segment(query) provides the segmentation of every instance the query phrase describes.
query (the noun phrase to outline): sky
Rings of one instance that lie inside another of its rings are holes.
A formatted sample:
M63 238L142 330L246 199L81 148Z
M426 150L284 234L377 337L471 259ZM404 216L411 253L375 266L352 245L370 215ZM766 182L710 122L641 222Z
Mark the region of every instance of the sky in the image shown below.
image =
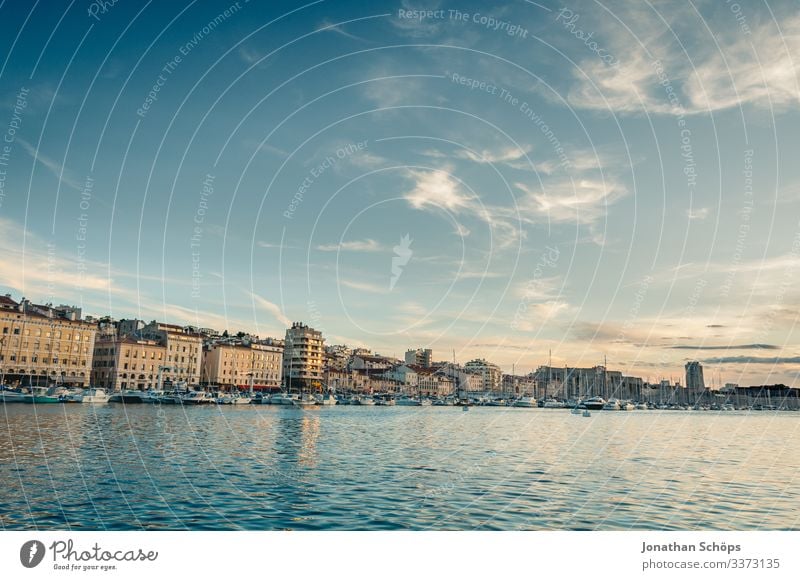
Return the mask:
M520 374L542 365L607 366L649 380L683 380L685 361L702 360L707 384L798 384L798 323L800 246L800 15L795 2L509 2L493 7L481 2L133 2L1 2L0 81L0 290L36 301L73 304L96 316L135 317L281 337L294 320L322 330L327 344L346 344L401 358L407 348L432 348L437 360L484 358Z

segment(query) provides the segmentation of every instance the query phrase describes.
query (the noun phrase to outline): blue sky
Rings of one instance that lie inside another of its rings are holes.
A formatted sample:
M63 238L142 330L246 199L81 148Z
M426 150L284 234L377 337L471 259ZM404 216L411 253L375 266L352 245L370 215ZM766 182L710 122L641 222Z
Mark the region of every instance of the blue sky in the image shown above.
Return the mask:
M662 2L649 3L511 2L494 8L478 2L275 3L237 2L147 3L121 0L103 10L91 2L3 2L0 74L4 160L0 168L0 285L17 297L79 304L90 314L150 318L280 336L291 321L301 320L324 331L327 342L369 346L380 353L400 356L408 347L431 347L439 359L483 357L527 373L552 355L553 364L590 365L601 363L649 378L681 378L685 360L704 360L709 380L747 384L795 383L799 366L797 315L800 250L800 170L798 166L800 26L796 3Z

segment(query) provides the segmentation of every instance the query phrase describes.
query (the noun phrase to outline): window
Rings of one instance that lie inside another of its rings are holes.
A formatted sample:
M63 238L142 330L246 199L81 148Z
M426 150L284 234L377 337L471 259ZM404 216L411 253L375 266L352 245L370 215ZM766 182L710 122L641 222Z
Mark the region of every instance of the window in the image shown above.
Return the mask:
M20 333L20 328L16 328L13 330L13 334L15 335L19 335Z

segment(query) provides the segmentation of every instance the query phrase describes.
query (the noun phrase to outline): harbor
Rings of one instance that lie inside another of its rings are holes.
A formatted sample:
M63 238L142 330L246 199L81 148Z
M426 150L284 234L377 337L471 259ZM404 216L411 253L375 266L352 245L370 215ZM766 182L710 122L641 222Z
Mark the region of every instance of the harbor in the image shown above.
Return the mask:
M774 445L774 435L793 432L797 424L794 412L592 411L589 420L558 409L475 406L468 411L440 406L320 406L309 409L286 405L189 405L103 404L6 404L2 410L7 441L0 449L0 516L3 529L128 530L713 530L797 529L798 491L785 483L794 477L800 441L782 436L780 445Z

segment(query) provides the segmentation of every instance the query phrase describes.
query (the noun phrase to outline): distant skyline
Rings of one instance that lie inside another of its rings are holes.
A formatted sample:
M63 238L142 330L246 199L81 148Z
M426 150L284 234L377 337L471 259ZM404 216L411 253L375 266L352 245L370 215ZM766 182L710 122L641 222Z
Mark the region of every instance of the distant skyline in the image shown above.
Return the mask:
M294 320L322 330L328 344L346 343L401 357L407 348L432 348L437 359L482 357L521 374L543 364L589 366L601 364L653 380L681 377L686 360L702 361L707 382L797 385L800 362L796 324L800 302L800 107L800 14L794 1L759 4L716 2L511 2L496 8L477 2L277 2L151 3L3 3L0 15L9 32L0 41L0 288L14 297L79 305L86 314L163 321L281 337Z

